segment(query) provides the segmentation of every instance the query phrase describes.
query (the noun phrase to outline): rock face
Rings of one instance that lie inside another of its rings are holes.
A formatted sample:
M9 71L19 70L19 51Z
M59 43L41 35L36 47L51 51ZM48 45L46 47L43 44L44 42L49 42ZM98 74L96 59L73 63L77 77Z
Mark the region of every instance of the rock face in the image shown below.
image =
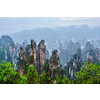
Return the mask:
M45 41L43 40L41 40L38 46L38 60L39 66L39 70L43 71L43 67L46 62L46 46L44 45Z
M53 50L52 55L50 61L50 68L54 69L58 67L60 67L60 63L59 58L55 50L54 52Z
M7 51L5 49L5 62L7 59Z
M75 59L72 60L72 67L69 66L69 74L72 80L73 79L75 78L74 74L79 68L78 69L79 65L78 67L79 59L79 55L75 55L77 56L73 58Z
M76 70L77 68L77 64L79 61L78 54L76 60L75 58L73 62L73 66Z
M25 53L25 52L22 47L20 47L20 51L19 55L20 65L16 67L18 67L18 72L23 75L23 66L25 58L26 58Z
M31 43L30 55L34 57L33 61L34 63L34 67L37 71L36 66L36 43L32 38Z
M50 61L50 65L49 69L50 69L52 73L51 76L53 77L53 81L55 81L57 76L57 74L56 69L59 68L60 68L60 60L58 56L56 51L53 51L52 54Z
M19 57L21 60L26 58L25 54L25 50L24 52L23 48L20 48L20 52Z

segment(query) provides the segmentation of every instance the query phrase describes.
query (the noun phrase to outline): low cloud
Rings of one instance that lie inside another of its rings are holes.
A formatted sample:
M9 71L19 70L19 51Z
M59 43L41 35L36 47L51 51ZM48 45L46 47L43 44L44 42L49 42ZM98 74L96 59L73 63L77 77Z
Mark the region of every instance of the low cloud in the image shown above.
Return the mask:
M66 20L70 21L73 20L71 21L75 20L79 20L92 19L100 19L100 17L59 17L61 18L57 18L61 20Z

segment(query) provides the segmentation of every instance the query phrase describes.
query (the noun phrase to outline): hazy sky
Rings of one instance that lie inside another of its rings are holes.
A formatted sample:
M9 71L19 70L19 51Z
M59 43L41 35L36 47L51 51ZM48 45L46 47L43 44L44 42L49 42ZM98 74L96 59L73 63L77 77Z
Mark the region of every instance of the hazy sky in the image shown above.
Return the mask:
M78 25L80 25L87 24L90 28L98 26L100 26L100 17L0 17L0 35L4 34L17 32L22 30L29 29L38 28L36 27L40 28L47 27L62 26Z

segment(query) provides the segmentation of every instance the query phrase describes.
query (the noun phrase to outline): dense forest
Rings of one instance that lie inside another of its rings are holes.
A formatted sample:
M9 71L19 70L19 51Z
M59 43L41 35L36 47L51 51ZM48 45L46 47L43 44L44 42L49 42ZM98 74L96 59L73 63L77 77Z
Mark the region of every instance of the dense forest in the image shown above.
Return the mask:
M51 76L50 78L49 71L47 72L45 69L41 75L37 73L35 69L34 70L34 66L30 66L26 64L24 64L24 75L22 75L17 72L16 71L13 67L14 65L9 62L7 62L3 61L0 65L1 69L0 67L0 83L3 84L54 84L52 83L57 84L100 84L100 66L96 64L90 63L92 64L88 64L84 62L84 64L80 69L80 71L75 73L75 77L77 77L73 80L70 80L67 78L66 77L64 74L62 69L58 69L57 72L56 83L53 82L53 78ZM48 66L48 64L45 65Z

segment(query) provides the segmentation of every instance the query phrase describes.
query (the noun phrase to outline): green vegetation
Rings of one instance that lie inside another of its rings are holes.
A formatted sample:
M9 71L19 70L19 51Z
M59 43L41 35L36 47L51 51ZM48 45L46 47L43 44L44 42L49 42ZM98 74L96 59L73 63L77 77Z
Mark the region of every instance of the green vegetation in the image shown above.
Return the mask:
M34 66L29 66L26 62L24 65L24 74L23 76L17 72L16 72L14 68L13 69L14 64L12 64L9 62L3 61L0 65L0 83L3 84L53 84L54 82L53 83L53 78L48 74L50 74L49 71L45 72L47 71L42 71L44 72L40 75L38 74L34 68ZM80 68L80 71L75 73L75 78L74 80L70 80L66 77L64 73L65 73L65 70L63 69L57 69L56 72L57 70L56 84L100 84L100 66L96 64L90 63L92 64L89 64L85 62L84 61L84 65Z
M17 72L15 72L13 67L11 67L15 65L13 64L12 64L9 62L7 62L3 61L0 65L0 83L3 84L23 84L27 83L27 81L26 77L23 76Z
M53 82L52 77L49 77L49 73L45 73L45 71L43 71L43 73L40 77L40 84L52 84Z
M34 66L29 66L28 70L25 76L27 77L27 83L30 84L38 84L39 82L39 78L38 74L34 68Z
M75 73L76 79L74 79L73 83L78 84L100 84L100 66L96 64L90 63L92 64L85 63L84 61L84 65L81 67L80 71Z

